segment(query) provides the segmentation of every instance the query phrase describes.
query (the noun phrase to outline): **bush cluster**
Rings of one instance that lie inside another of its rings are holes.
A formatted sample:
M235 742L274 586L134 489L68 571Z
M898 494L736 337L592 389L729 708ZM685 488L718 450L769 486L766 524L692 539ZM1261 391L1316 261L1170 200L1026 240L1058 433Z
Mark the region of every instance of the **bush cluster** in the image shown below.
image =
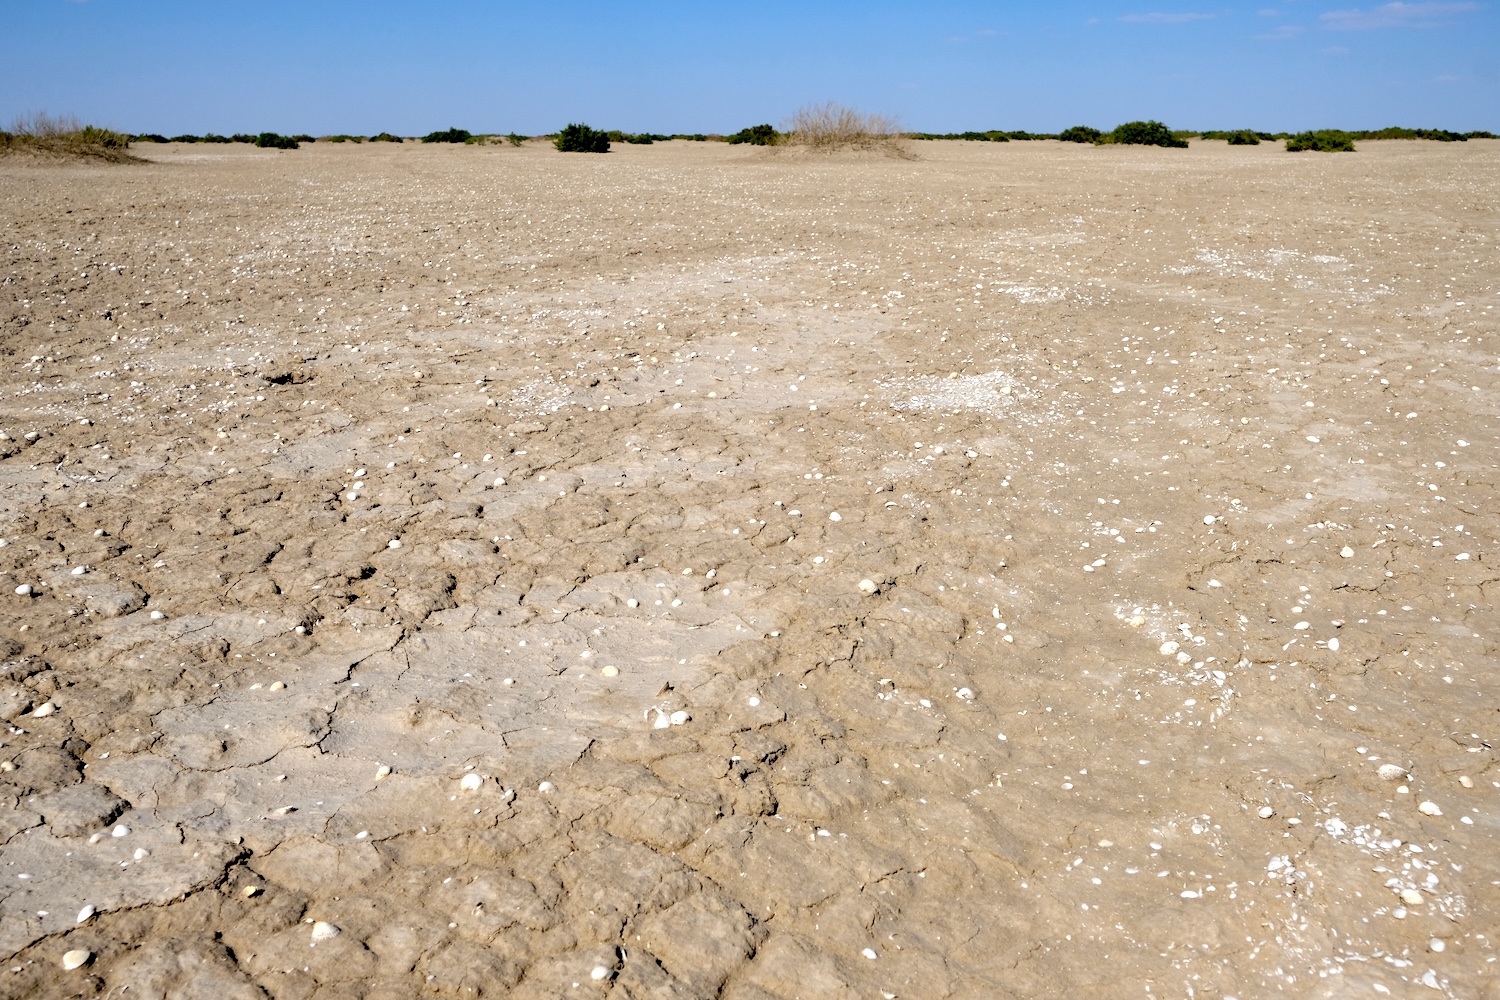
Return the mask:
M555 137L554 144L559 151L570 152L607 153L610 145L609 135L605 132L594 129L585 124L571 123Z
M999 142L1018 141L1029 141L1056 138L1054 135L1033 133L1021 131L988 130L990 131L969 131L954 133L931 133L921 132L905 133L906 138L921 140L950 140Z
M1104 135L1100 130L1087 126L1072 126L1059 133L1056 137L1061 141L1080 143L1099 143Z
M421 138L422 143L464 143L472 138L471 132L451 127L444 131L435 131Z
M515 133L508 133L505 137L510 144L515 147L520 147L524 145L528 137Z
M1151 145L1172 148L1186 148L1189 142L1175 134L1162 123L1152 120L1123 123L1112 130L1102 141L1118 144Z
M1356 151L1351 133L1338 130L1318 130L1299 133L1286 138L1286 151L1291 152L1312 151L1327 152Z
M405 140L388 132L384 132L370 137L369 142L384 142L401 143Z
M759 124L744 129L726 137L725 141L730 144L747 144L764 146L775 145L781 137L775 128L769 124Z
M262 132L256 138L254 143L258 148L295 149L299 148L299 143L297 138L282 135L272 132Z
M71 117L55 117L39 113L18 118L7 131L0 131L0 152L29 150L46 154L96 159L118 162L137 160L127 152L133 139L131 135L92 125L82 125Z

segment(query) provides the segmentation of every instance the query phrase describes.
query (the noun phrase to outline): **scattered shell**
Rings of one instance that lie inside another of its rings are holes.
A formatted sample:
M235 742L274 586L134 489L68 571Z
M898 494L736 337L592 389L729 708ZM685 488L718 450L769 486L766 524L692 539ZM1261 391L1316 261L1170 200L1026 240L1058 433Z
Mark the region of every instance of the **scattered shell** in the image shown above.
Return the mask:
M243 898L248 899L252 898L258 895L263 891L261 887L256 885L246 885L241 889L240 893Z
M549 781L542 781L538 786L538 792L544 794L554 792L556 789L556 785Z
M464 775L460 782L461 789L467 791L476 791L482 786L483 780L479 773L471 772Z
M1213 525L1216 519L1215 516L1210 514L1211 515L1204 515L1203 520L1204 525Z
M403 543L398 539L392 539L387 544L387 549L399 549Z
M611 665L604 665L600 671L601 675L607 678L612 678L618 676L619 670L617 666Z
M1340 550L1340 555L1344 558L1349 558L1353 557L1355 553L1353 549L1349 546L1345 546Z
M16 587L14 591L15 594L21 596L28 596L33 593L33 589L31 585L27 584L23 584Z
M1432 938L1429 942L1429 950L1436 953L1444 952L1446 948L1446 942L1440 938Z
M376 769L375 780L379 781L390 775L392 772L392 768L388 765L381 765Z
M40 718L47 717L53 714L57 711L57 707L54 702L48 701L35 709L31 715L35 718Z
M1424 904L1424 897L1418 890L1408 888L1400 891L1400 897L1403 903L1409 906L1418 906Z
M1418 807L1419 812L1429 816L1440 816L1443 814L1441 808L1434 802L1430 800L1424 800Z
M868 947L863 949L861 953L865 959L874 960L878 958L877 952L873 949Z
M341 933L341 928L331 923L324 921L318 921L313 924L311 935L313 943L330 940L337 936Z
M88 567L81 565L75 567L70 571L70 575L77 576L85 575L88 571Z
M602 965L594 967L591 971L590 976L593 981L601 981L607 978L611 975L611 969Z
M858 589L862 594L869 595L875 594L878 588L873 580L867 578L861 580L858 584Z
M959 689L956 693L956 695L959 699L967 701L974 699L975 695L971 689L966 687Z
M274 681L269 686L269 690L276 691L283 690L286 686L284 682L280 681Z
M122 838L128 836L131 832L129 827L123 824L117 824L111 831L111 836L115 838Z
M672 713L669 718L670 724L674 726L682 725L691 720L690 714L687 711L679 710Z
M94 957L90 951L83 949L75 949L67 952L62 956L61 963L64 970L70 971L75 970L87 964Z
M628 607L633 609L639 607L639 601L634 598L629 598L626 603Z
M1268 819L1274 816L1274 809L1269 806L1263 806L1258 810L1257 815L1263 819Z
M136 849L133 853L133 859L136 861L140 861L150 856L150 851L143 847Z
M155 620L161 620L166 617L165 613L159 610L152 610L149 615L150 619Z
M83 924L95 915L97 911L94 905L88 904L80 910L76 919L76 924Z
M1176 641L1168 640L1159 647L1159 652L1163 655L1172 655L1177 653L1181 647Z
M1327 648L1331 651L1337 652L1340 648L1340 641L1336 638L1330 638L1327 643Z
M1379 766L1377 773L1381 779L1391 781L1400 780L1407 776L1407 771L1402 767L1398 765L1390 763L1386 763Z
M841 514L836 511L829 513L829 520L834 522L838 522L842 520Z
M653 729L664 729L669 728L671 724L670 717L657 708L655 719L653 723Z

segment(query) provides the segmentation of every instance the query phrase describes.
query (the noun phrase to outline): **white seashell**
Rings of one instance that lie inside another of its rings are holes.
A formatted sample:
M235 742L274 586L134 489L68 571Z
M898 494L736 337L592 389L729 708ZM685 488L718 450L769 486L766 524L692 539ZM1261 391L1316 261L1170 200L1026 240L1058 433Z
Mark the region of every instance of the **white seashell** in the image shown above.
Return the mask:
M553 792L556 790L556 786L550 781L543 781L538 786L538 792L544 794Z
M655 709L656 715L653 725L653 729L664 729L669 728L671 724L670 717L659 709Z
M70 575L77 576L85 575L88 571L88 567L80 565L75 567L70 571Z
M330 940L337 936L341 933L341 928L331 923L324 921L318 921L313 924L311 935L313 943Z
M862 950L861 954L868 960L874 960L878 958L877 952L871 948L866 947Z
M1348 546L1344 546L1340 551L1340 555L1344 558L1351 558L1355 555L1354 549Z
M1268 819L1274 816L1274 809L1269 806L1263 806L1256 812L1260 819Z
M1424 898L1418 890L1412 889L1404 889L1399 893L1402 902L1409 906L1418 906L1424 904Z
M166 617L165 613L159 610L154 610L150 612L149 618L153 620L161 620Z
M53 702L48 701L35 709L31 715L35 718L41 718L53 715L57 711L57 707Z
M280 681L274 681L269 686L269 690L276 691L283 690L286 686L284 682Z
M1441 808L1434 802L1430 800L1426 800L1418 805L1419 812L1429 816L1440 816L1443 814Z
M1458 777L1458 781L1461 786L1465 788L1473 788L1473 781L1468 775Z
M129 827L123 824L118 824L111 831L111 836L115 838L122 838L128 836L131 832Z
M971 689L966 687L959 689L956 693L956 695L959 699L967 701L974 699L975 695Z
M493 482L493 486L498 487L506 485L506 481L504 477L496 477Z
M83 924L95 915L97 911L94 905L88 904L81 909L76 919L76 924Z
M1215 515L1205 515L1203 518L1203 523L1206 525L1213 525L1215 522Z
M1168 640L1159 647L1159 652L1163 655L1169 656L1177 653L1181 647L1176 641Z
M137 848L133 853L133 859L136 861L140 861L151 855L149 849L143 848Z
M67 952L62 956L61 963L64 970L70 971L78 969L88 963L94 957L90 951L83 949L75 949Z
M246 899L252 898L260 894L262 891L261 887L254 885L246 885L241 890L241 896Z
M869 595L875 594L878 588L873 580L867 578L861 580L858 585L858 589L862 594Z
M1444 952L1446 948L1446 942L1440 938L1432 938L1429 943L1429 950L1436 953Z
M628 607L633 609L639 607L639 602L636 598L631 598L626 601Z
M14 591L15 594L21 596L28 596L33 593L33 589L31 585L27 584L23 584L16 587Z
M1340 647L1340 641L1336 638L1330 638L1327 643L1327 648L1331 651L1337 652Z
M380 765L377 769L375 776L375 780L379 781L390 775L392 772L392 768L388 765Z
M672 713L669 718L670 724L674 726L682 725L691 720L690 713L680 710Z
M403 543L398 539L392 539L387 544L388 549L399 549Z
M602 981L610 976L611 970L604 966L600 965L594 967L591 971L590 976L593 981Z
M604 665L600 671L601 675L607 678L612 678L618 676L619 670L617 666L611 665Z
M1407 774L1407 770L1397 764L1387 763L1379 766L1377 773L1381 779L1389 781L1394 781L1403 779Z
M482 786L483 780L479 773L471 772L462 777L460 784L461 789L465 791L476 791Z
M842 518L840 513L836 511L829 513L829 520L835 522L840 522Z
M1293 627L1294 629L1299 631L1308 629L1310 627L1310 623L1303 621L1298 621Z

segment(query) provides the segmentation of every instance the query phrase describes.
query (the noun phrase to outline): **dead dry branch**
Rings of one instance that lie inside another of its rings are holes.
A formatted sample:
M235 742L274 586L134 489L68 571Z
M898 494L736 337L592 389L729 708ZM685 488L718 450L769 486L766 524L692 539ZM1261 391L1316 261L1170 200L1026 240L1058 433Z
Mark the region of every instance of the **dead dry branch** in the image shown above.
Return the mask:
M868 114L831 101L824 104L805 107L796 112L785 124L781 144L809 151L828 153L843 150L875 151L912 159L896 119L877 114Z

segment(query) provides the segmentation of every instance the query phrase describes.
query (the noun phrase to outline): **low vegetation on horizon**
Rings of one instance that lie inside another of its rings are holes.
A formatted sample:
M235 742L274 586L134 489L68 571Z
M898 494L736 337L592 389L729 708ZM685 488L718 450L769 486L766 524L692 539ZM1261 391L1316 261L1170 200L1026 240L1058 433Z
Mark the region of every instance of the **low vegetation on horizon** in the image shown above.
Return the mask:
M43 112L18 117L8 130L0 131L0 153L27 153L40 156L94 159L111 162L141 162L127 151L131 137L122 133L91 125L83 125L71 117L53 117Z

